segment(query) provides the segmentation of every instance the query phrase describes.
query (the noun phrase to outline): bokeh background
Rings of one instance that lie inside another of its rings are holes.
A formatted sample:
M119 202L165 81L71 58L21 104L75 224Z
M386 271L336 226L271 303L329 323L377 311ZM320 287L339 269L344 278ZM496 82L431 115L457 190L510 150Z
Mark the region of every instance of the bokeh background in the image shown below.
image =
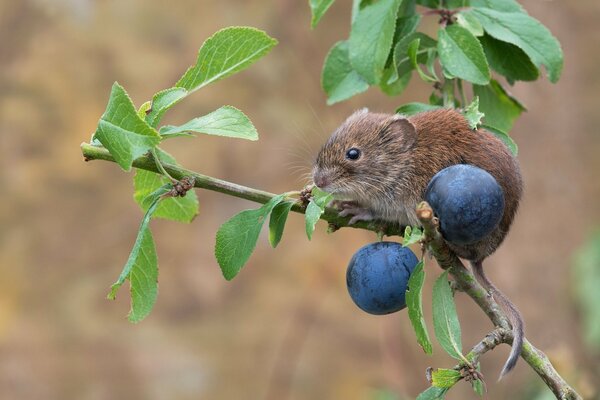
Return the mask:
M454 363L438 346L433 357L425 356L415 342L406 312L376 318L358 310L345 291L345 266L358 247L375 240L374 234L348 229L329 236L321 223L311 243L305 238L302 217L291 215L281 245L273 251L263 236L249 263L233 282L224 281L213 255L214 235L220 224L253 203L200 190L201 213L191 225L158 220L152 223L160 264L160 297L152 315L136 326L125 319L130 303L125 289L114 303L104 299L110 285L118 276L133 242L141 213L132 198L132 174L123 173L115 164L98 161L84 164L78 144L89 139L105 106L113 81L120 81L138 106L160 89L170 87L193 61L202 42L215 31L229 25L251 25L265 30L281 42L270 54L246 71L201 90L167 114L165 123L180 123L229 103L249 114L262 138L257 142L210 137L169 141L165 146L186 167L213 176L278 193L303 187L314 154L328 135L351 111L364 106L389 113L399 104L427 99L428 87L415 79L400 98L389 98L374 89L339 105L328 107L319 83L322 63L329 47L349 34L350 2L337 1L315 31L310 31L307 1L211 0L174 0L167 2L132 0L1 0L0 15L0 399L412 399L427 386L424 373L426 366L449 367ZM586 315L576 305L578 286L573 283L573 257L600 223L600 111L599 1L595 0L565 1L527 0L521 3L560 39L566 55L565 71L559 83L516 84L511 91L529 107L511 133L518 143L526 190L520 213L504 246L486 263L489 276L515 301L526 319L528 338L552 358L560 372L588 398L599 398L600 358L592 340L584 341ZM553 398L523 361L502 383L495 382L509 348L505 345L481 359L490 399L544 399ZM490 331L490 323L467 297L456 296L466 349ZM448 394L450 399L475 398L469 386L461 383ZM426 294L439 270L429 263Z

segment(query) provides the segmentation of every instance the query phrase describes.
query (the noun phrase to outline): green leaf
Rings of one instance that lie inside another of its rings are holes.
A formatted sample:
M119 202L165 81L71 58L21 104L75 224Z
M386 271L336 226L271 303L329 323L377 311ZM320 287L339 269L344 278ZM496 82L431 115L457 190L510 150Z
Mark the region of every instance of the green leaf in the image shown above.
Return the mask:
M112 286L107 298L113 300L116 298L116 293L126 280L130 280L130 289L132 302L131 306L131 310L128 317L131 322L139 322L149 314L152 309L157 297L158 289L157 283L158 271L157 257L155 248L151 233L148 226L151 218L159 203L162 195L169 191L172 185L166 185L158 189L148 196L150 206L142 219L134 245L126 263L118 279Z
M437 77L433 76L429 76L422 71L419 67L417 58L420 45L420 39L415 39L408 45L407 54L411 63L412 68L415 69L423 81L428 82L434 82L438 81ZM428 54L428 59L429 57L429 51Z
M438 32L438 45L437 47L441 63L445 71L453 76L478 84L484 85L488 83L490 79L490 71L481 45L475 36L465 28L457 25L451 25L445 28L440 28Z
M368 89L369 85L351 66L349 58L348 41L340 41L334 45L328 54L324 63L321 80L322 86L328 97L327 102L330 105L347 99Z
M352 66L364 79L368 83L373 85L379 83L391 48L395 29L397 13L401 0L380 0L360 8L355 20L352 24L349 42L349 58Z
M517 1L513 0L470 0L471 6L475 8L487 8L499 11L510 12L520 12L524 13L525 11L522 7Z
M271 212L275 206L283 200L284 195L279 195L274 197L258 209L245 210L239 213L224 223L219 229L216 235L215 255L225 279L230 280L236 276L247 261L254 250L262 227L266 218Z
M416 58L418 64L426 64L428 60L428 50L437 46L437 42L430 37L420 32L414 32L402 38L395 46L393 56L393 63L396 67L397 71L397 76L402 76L412 71L414 67L410 57L409 57L408 52L409 46L417 39L419 39L419 46L417 51Z
M432 354L432 346L423 315L422 296L422 290L425 278L424 264L422 259L417 265L411 274L408 283L408 289L406 292L406 301L408 309L408 315L414 330L417 337L417 341L426 354Z
M333 3L335 0L309 0L309 3L311 10L312 15L311 20L311 28L314 29L319 22L322 17Z
M478 125L481 123L481 119L486 115L479 111L479 99L477 96L473 99L472 103L467 106L464 110L463 114L467 120L471 129L477 129Z
M191 92L238 72L246 68L265 55L276 45L277 41L258 29L247 27L228 27L217 32L204 42L198 53L197 63L188 69L182 78L176 83L176 87L186 89Z
M282 237L287 217L294 203L293 201L285 201L280 203L274 207L270 217L269 224L269 242L273 248L277 247Z
M522 112L526 110L524 106L517 101L514 97L510 96L496 80L491 80L489 84L484 86L473 85L473 92L475 96L479 97L479 108L485 115L484 121L486 125L492 126L505 132L510 132L516 119L519 117Z
M458 25L466 29L470 32L477 37L484 35L484 31L482 26L478 20L472 15L468 13L460 12L456 14L456 21Z
M503 142L509 149L515 157L518 155L518 146L510 136L505 132L489 125L484 124L480 127L491 133Z
M175 87L166 89L159 92L154 95L151 104L151 109L144 118L150 126L157 127L162 117L168 109L175 105L189 94L188 90L178 87Z
M137 112L138 116L143 119L145 119L147 113L151 108L152 101L147 101L140 106Z
M444 399L446 394L448 390L447 388L442 388L434 387L432 386L420 394L418 396L416 400L435 400Z
M600 267L600 230L589 236L589 239L579 248L574 257L572 275L573 292L580 310L583 324L583 335L586 343L590 349L600 353L600 307L597 307L600 303Z
M395 79L392 79L392 75L396 74L396 68L392 66L384 70L384 74L381 81L379 85L380 89L386 94L390 96L396 96L400 94L405 90L409 83L412 76L412 72L409 72L400 77L396 77Z
M422 18L420 14L414 14L416 15L403 16L399 16L396 21L396 27L395 29L393 43L397 43L404 38L411 34L415 32ZM403 5L408 2L405 0L401 3Z
M496 39L516 45L524 51L538 68L542 65L546 67L549 79L553 83L557 82L562 72L564 60L562 50L558 41L543 24L534 18L522 12L504 12L486 8L475 8L470 11L481 23L487 33Z
M424 235L422 231L419 227L415 227L407 226L405 229L403 239L403 245L404 247L417 243L422 240Z
M461 372L453 369L446 369L440 368L432 371L432 386L440 388L450 388L462 378Z
M432 8L436 8L440 7L440 0L416 0L416 3L425 7Z
M525 52L518 47L512 44L498 40L487 34L485 34L479 39L484 49L490 67L507 78L510 83L517 81L535 81L539 76L539 71Z
M396 109L396 113L401 114L408 116L414 115L419 113L433 110L442 108L444 108L440 106L423 103L415 102L411 102L401 106Z
M165 126L160 129L160 134L166 136L188 132L194 132L229 137L251 140L258 140L258 134L253 124L245 114L236 108L231 106L224 106L202 117L195 118L180 126Z
M97 129L94 135L110 153L118 164L126 171L130 170L133 160L139 157L160 143L160 135L139 116L130 98L122 86L114 82L106 110L100 119Z
M485 387L483 382L479 379L475 379L470 382L475 393L481 397L483 397L485 391ZM478 362L476 370L481 373L481 367L479 363Z
M457 314L451 289L448 280L448 272L444 271L436 281L433 288L433 320L434 330L437 340L447 353L454 358L463 361L467 361L462 353L461 332Z
M312 196L309 202L305 211L305 221L306 233L309 240L311 240L316 224L320 217L324 212L326 205L333 199L333 195L320 190L316 186L312 190Z
M195 190L191 190L183 197L170 197L161 201L153 215L154 218L161 218L181 222L191 222L198 213L199 204ZM160 187L170 183L169 179L159 174L145 170L137 169L134 179L134 199L145 212L152 205L148 203L149 195ZM156 150L162 162L177 165L176 161L171 155L160 149Z

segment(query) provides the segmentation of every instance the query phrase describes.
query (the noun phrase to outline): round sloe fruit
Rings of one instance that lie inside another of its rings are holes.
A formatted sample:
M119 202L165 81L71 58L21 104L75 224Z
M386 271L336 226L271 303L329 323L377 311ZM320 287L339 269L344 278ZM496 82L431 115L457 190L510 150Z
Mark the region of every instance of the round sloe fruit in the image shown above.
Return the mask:
M370 314L381 315L393 313L406 307L405 293L410 275L418 263L418 259L410 249L394 242L376 242L363 247L356 252L349 263L346 275L347 287L351 298L358 307Z
M497 227L503 216L505 203L503 191L494 177L484 170L475 166L464 164L459 164L441 170L433 177L426 188L425 199L431 206L434 212L440 221L440 230L443 236L448 242L459 245L466 245L474 243L484 238Z

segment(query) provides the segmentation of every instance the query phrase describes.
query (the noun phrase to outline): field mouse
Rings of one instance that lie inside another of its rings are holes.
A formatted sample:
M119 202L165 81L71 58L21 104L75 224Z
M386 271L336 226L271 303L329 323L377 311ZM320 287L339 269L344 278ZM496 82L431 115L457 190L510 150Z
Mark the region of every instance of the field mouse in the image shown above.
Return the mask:
M481 283L507 311L512 327L514 339L509 357L503 368L500 378L514 367L521 352L524 334L524 325L520 313L510 300L489 281L482 268L482 261L495 251L504 239L515 216L522 193L522 180L517 160L500 140L484 130L471 130L463 115L453 109L439 109L420 113L407 118L398 114L373 113L363 109L352 114L331 136L320 150L313 168L313 180L316 186L325 191L333 194L342 206L341 216L352 216L351 222L374 219L415 226L419 225L415 210L418 203L423 200L427 184L438 171L455 164L470 164L485 170L495 178L503 190L505 199L504 214L498 227L486 237L473 244L462 246L448 244L458 256L469 261L476 276Z

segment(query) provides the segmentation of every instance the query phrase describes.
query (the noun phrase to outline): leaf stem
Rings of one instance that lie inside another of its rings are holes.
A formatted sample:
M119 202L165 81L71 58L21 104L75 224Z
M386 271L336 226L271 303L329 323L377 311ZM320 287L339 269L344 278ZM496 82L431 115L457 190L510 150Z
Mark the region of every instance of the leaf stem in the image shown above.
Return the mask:
M159 157L157 152L156 147L151 149L151 153L156 165L159 172L166 177L171 180L172 183L177 183L178 181L169 174L165 169L162 164L162 162Z
M462 79L457 79L457 86L460 97L461 103L461 107L466 107L467 105L466 99L463 88L463 84Z
M451 79L445 78L442 89L443 105L446 108L454 108L455 106L454 83L455 79Z

